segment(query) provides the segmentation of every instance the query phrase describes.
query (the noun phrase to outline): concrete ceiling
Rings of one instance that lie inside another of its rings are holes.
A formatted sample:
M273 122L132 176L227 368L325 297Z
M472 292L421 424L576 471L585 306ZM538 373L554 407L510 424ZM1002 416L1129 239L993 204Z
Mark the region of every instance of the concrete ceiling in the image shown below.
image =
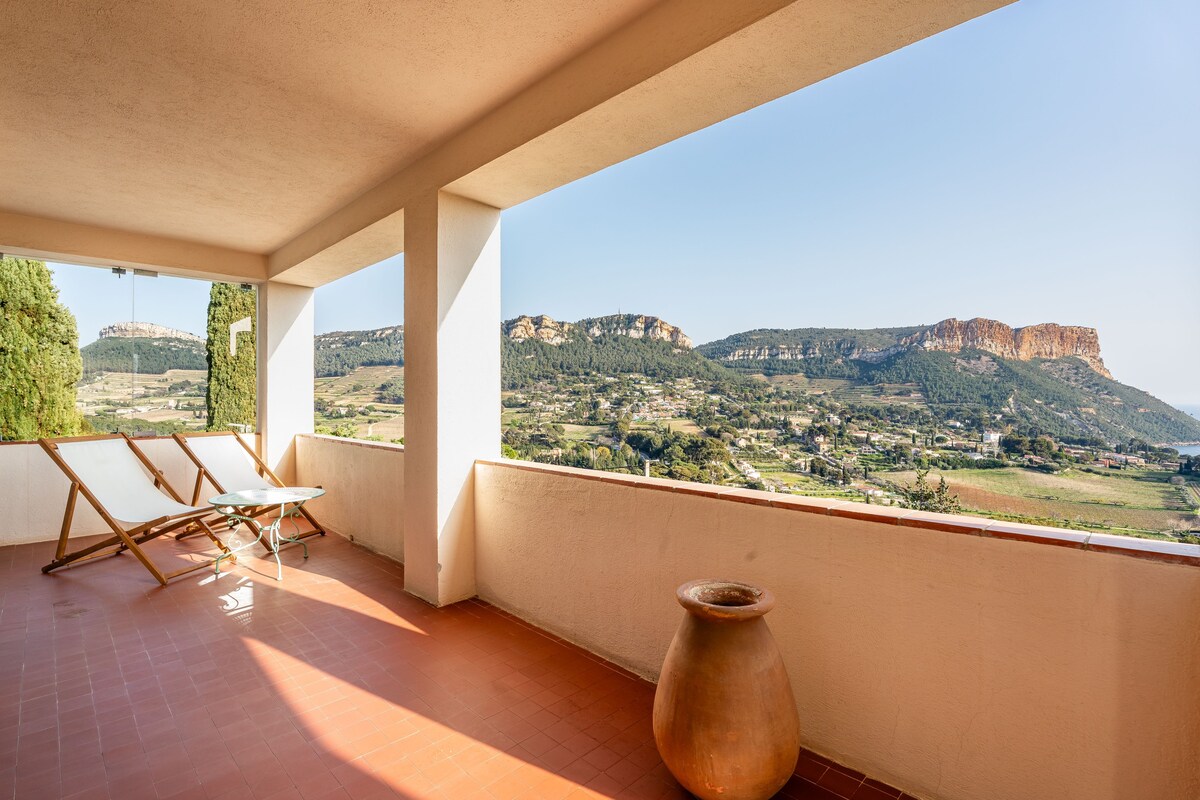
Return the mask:
M626 23L650 6L653 0L406 0L402 2L303 0L143 0L36 0L4 4L5 52L0 65L0 210L193 241L260 253L271 252L572 55Z
M403 208L416 197L442 187L502 209L985 13L1012 0L411 0L258 0L12 0L4 5L6 50L0 70L0 250L76 262L144 266L197 277L321 285L403 250Z

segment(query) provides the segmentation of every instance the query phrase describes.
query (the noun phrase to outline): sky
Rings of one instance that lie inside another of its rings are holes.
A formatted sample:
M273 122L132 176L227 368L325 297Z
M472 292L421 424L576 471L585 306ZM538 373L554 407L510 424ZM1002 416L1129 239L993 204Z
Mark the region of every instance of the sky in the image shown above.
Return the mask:
M1106 363L1117 378L1174 403L1200 403L1200 360L1195 347L1200 295L1200 39L1200 4L1188 0L1024 0L507 210L502 216L503 316L544 313L565 321L623 311L661 316L701 343L755 327L894 327L984 316L1018 326L1046 322L1097 327ZM317 331L377 327L402 322L402 256L317 289ZM91 269L62 267L56 276L64 299L80 319L81 341L90 341L101 324L128 318L130 279ZM136 279L139 308L171 308L171 314L138 317L201 333L208 285L170 278Z

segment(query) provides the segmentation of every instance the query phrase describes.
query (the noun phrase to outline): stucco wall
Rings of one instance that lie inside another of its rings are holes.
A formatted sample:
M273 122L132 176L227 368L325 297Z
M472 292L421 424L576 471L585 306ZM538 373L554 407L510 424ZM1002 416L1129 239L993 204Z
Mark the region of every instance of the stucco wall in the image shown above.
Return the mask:
M37 442L13 442L0 444L0 545L25 543L58 539L69 489L69 481ZM190 503L196 476L196 468L172 438L136 439L139 447L164 473L168 481L186 502ZM110 530L82 495L77 503L73 520L72 535L106 534ZM201 502L218 493L206 484L201 495Z
M767 618L785 656L795 689L806 746L924 797L963 800L1195 798L1200 792L1200 569L1115 554L833 517L653 488L647 480L581 480L572 470L479 463L476 476L478 589L480 597L650 677L655 676L682 613L672 594L679 583L699 577L725 577L758 583L774 589L780 604Z
M297 483L304 486L323 486L328 494L306 505L322 524L356 542L399 561L404 561L404 530L403 509L404 487L404 448L398 445L359 441L316 435L300 435L295 440Z

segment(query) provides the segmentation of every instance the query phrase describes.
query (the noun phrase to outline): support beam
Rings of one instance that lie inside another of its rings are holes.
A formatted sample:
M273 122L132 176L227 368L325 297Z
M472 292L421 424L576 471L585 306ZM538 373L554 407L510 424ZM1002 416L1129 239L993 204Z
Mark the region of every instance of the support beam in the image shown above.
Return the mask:
M500 418L500 357L498 336L500 319L500 210L448 193L431 191L405 208L405 481L405 590L438 606L475 596L475 564L473 476L475 459L498 457Z
M314 416L314 289L270 281L258 286L258 428L261 435L261 451L264 461L287 483L295 480L294 438L298 433L312 433Z
M212 281L239 282L259 282L267 278L267 256L217 246L0 211L0 252L30 258L94 266L153 270L160 273Z

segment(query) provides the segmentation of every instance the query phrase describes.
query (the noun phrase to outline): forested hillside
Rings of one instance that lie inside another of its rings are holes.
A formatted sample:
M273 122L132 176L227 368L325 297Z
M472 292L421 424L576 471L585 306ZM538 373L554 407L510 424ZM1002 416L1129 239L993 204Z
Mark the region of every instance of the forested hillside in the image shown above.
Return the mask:
M314 343L315 373L317 377L333 377L346 375L358 367L369 366L400 366L404 364L403 349L404 335L403 326L393 326L373 330L355 331L340 331L317 335Z
M555 345L535 340L514 341L506 337L501 339L502 369L502 382L505 389L519 389L540 380L551 380L559 376L611 375L638 374L657 379L691 377L703 380L743 383L746 378L718 363L711 361L693 350L679 348L667 341L631 338L621 335L602 335L595 338L580 337Z
M696 349L732 369L746 373L774 376L795 374L812 379L841 379L861 386L914 385L930 408L943 418L987 414L1008 427L1070 439L1103 439L1115 443L1131 438L1154 442L1200 440L1200 422L1145 392L1112 379L1100 356L1099 338L1094 328L1044 323L1017 328L984 318L961 321L951 318L933 325L859 330L807 328L788 330L761 329L736 334Z
M907 384L917 387L928 405L942 417L964 416L976 409L1007 416L1016 428L1072 439L1100 438L1114 442L1135 438L1151 442L1200 440L1200 422L1145 392L1101 375L1076 358L1019 361L969 349L958 353L932 352L916 348L895 353L877 362L832 356L784 361L778 360L722 362L743 371L771 374L802 374L810 378L839 378L866 385Z
M207 370L207 361L203 342L172 338L122 337L105 337L81 348L84 378L88 378L102 372L134 372L134 354L137 358L136 371L142 374L162 374L172 369Z
M697 349L709 358L724 359L738 352L749 353L754 352L796 354L806 354L806 358L822 355L847 356L856 353L884 349L897 344L899 340L917 333L924 326L866 329L809 328L785 329L757 329L731 335L720 340L701 345Z

